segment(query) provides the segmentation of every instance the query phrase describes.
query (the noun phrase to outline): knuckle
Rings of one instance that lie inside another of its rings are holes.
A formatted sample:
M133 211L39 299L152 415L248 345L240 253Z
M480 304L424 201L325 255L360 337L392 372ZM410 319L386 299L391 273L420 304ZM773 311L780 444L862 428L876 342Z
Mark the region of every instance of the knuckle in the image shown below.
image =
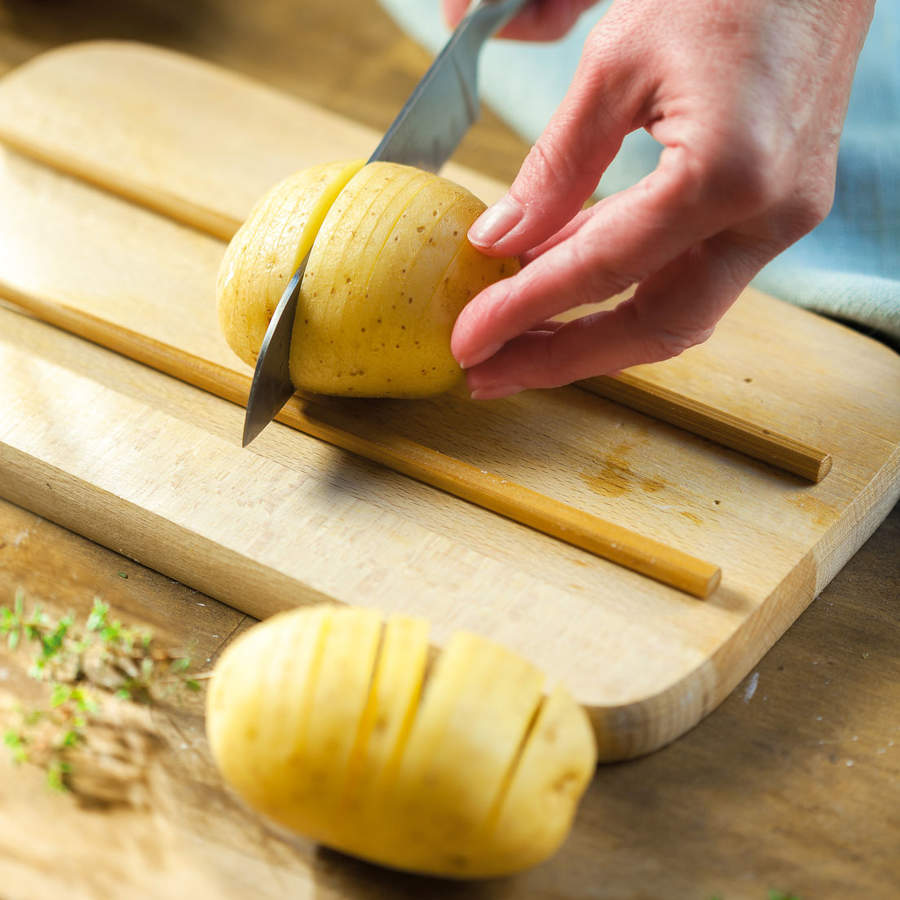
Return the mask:
M665 360L678 356L685 351L707 340L712 333L712 329L708 329L698 332L667 328L646 337L643 343L644 361L649 363Z
M644 337L643 345L644 361L648 363L661 361L678 356L688 349L706 341L712 334L711 328L698 331L670 327L658 330L651 335Z
M803 191L790 205L788 217L788 228L787 239L793 242L811 231L825 220L832 208L834 197L834 188L830 186Z
M569 369L571 365L571 356L565 352L564 343L560 338L560 334L556 333L544 343L543 358L541 362L542 381L549 387L556 387L567 383L571 380L569 376Z
M802 187L773 208L768 216L768 239L759 245L764 251L764 263L813 230L827 218L834 200L834 184L824 184L812 188Z
M564 385L599 371L599 366L592 366L593 352L584 345L579 349L573 346L573 339L577 339L578 333L584 329L590 329L594 317L588 316L568 322L542 343L543 349L540 369L542 387L555 387Z
M790 156L785 154L776 137L765 133L763 129L756 130L736 127L722 132L711 142L689 170L688 178L693 179L695 192L705 202L727 207L730 211L748 217L770 208L790 192L794 186L795 167L790 164Z

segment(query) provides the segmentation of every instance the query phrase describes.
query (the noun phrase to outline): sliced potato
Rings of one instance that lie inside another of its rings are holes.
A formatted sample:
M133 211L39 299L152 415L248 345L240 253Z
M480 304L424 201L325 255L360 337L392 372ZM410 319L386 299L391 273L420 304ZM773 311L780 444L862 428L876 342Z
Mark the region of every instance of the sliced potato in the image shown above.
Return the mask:
M594 745L594 736L586 715L564 688L557 686L544 700L510 779L509 786L497 808L491 826L492 830L505 836L502 845L497 845L493 863L501 871L529 867L557 848L568 834L576 808L591 774L585 769L585 748Z
M207 699L207 733L213 754L223 775L253 807L269 810L276 819L294 808L290 794L298 762L302 755L320 656L332 613L329 607L310 609L303 617L276 617L256 626L232 643L217 665Z
M492 808L500 802L507 778L541 699L543 675L527 661L480 637L462 632L454 635L435 664L434 673L427 686L393 788L391 803L400 833L392 852L408 867L423 870L436 866L454 874L484 873L496 849L488 828Z
M597 748L585 713L561 687L544 696L542 674L526 661L482 637L457 633L427 671L427 623L397 616L384 625L373 611L327 607L285 612L250 630L225 651L214 671L207 707L207 728L214 757L225 778L250 805L284 825L335 848L395 868L460 878L507 874L538 863L555 851L569 830L577 803L593 772Z
M220 326L230 346L244 362L254 365L271 317L285 288L299 263L309 251L325 217L341 190L363 165L362 160L316 166L290 176L272 188L256 205L227 248L218 272L216 291Z
M463 374L449 350L453 322L465 304L485 286L518 270L517 260L489 258L473 249L465 234L485 206L465 189L445 179L413 168L389 163L318 166L286 179L267 195L232 241L220 271L218 287L220 322L231 347L247 362L255 361L270 317L298 261L313 246L298 302L291 347L291 378L298 389L318 393L353 396L423 397L452 388Z

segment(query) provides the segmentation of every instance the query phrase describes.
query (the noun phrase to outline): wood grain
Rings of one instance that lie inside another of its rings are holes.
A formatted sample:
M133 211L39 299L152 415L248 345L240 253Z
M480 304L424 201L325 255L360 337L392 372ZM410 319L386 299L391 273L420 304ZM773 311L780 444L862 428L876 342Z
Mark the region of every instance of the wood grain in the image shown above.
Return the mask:
M897 670L900 508L896 510L728 699L699 726L665 749L633 762L603 767L584 802L571 840L554 860L525 877L467 888L466 896L539 900L591 897L601 900L693 900L719 895L725 900L761 900L774 888L806 898L859 896L891 900L899 875L895 850L900 837L896 719L900 674ZM0 882L11 897L153 895L227 898L260 897L372 898L459 897L458 887L392 875L301 843L288 846L234 806L202 763L205 746L196 714L171 712L153 717L176 768L163 796L183 799L174 810L160 802L146 810L94 810L43 792L40 773L0 768ZM371 0L306 0L301 4L272 0L209 0L188 5L170 0L46 2L7 0L0 9L0 72L55 44L102 35L148 39L224 62L314 102L383 130L427 64L427 55L399 34ZM154 625L175 641L192 637L201 650L217 648L242 615L12 505L0 501L0 589L9 597L18 584L56 610L85 609L96 593L130 618ZM510 181L527 147L489 121L475 126L462 157L502 181ZM742 357L738 374L722 371L734 394L745 392L756 412L765 407L741 378L759 375L757 361ZM0 687L24 694L23 676L5 656L0 661ZM84 365L106 365L99 354Z
M61 67L52 56L39 58L6 78L0 98L0 139L20 153L225 241L230 240L258 195L292 169L322 161L322 146L306 140L300 131L341 136L330 144L347 146L347 153L360 153L378 137L311 106L286 103L286 98L223 73L197 66L191 73L191 92L195 105L188 121L179 107L165 101L168 94L183 89L185 74L177 59L155 54L143 79L108 78L104 68L121 64L120 49L112 44L96 44L85 54L68 49ZM634 374L586 381L582 387L813 481L819 481L831 467L829 454L671 390L665 392ZM268 166L254 166L254 175L248 179L242 159L258 155L254 146L258 123L296 123L282 154L265 154ZM219 164L213 177L205 161L211 151L209 136L225 133L245 139ZM500 194L500 187L451 163L446 173L490 200ZM229 120L238 110L224 108L219 98L230 88L241 91L244 129L237 131ZM154 119L151 129L121 128L136 106ZM708 576L698 575L691 593L710 590ZM84 95L95 98L90 105L81 101ZM293 148L308 147L304 155ZM249 122L244 109L253 111Z
M632 373L626 372L611 376L603 376L579 382L579 386L586 390L707 438L728 447L817 483L831 470L832 458L827 452L807 445L788 435L779 434L727 412L647 381Z
M735 306L710 343L667 365L641 368L643 378L764 423L833 449L835 470L811 489L763 466L572 388L477 405L453 395L422 403L385 402L348 405L360 425L412 441L592 514L613 520L688 553L729 560L722 586L702 611L671 590L629 575L496 517L480 518L479 511L335 459L323 469L321 446L287 429L277 430L247 456L236 449L239 409L103 358L87 368L85 347L11 317L1 331L5 393L14 398L0 421L6 495L260 616L291 602L324 597L426 613L439 637L460 624L508 644L569 684L591 712L605 759L639 754L680 734L720 700L834 574L887 512L898 489L897 356L872 341L750 291ZM0 178L0 271L10 291L50 303L64 304L238 373L247 374L218 334L210 293L223 244L196 231L7 152ZM226 164L217 190L214 165L193 183L181 142L164 138L182 117L186 146L208 162L260 91L231 76L200 131L190 124L196 112L171 101L174 96L212 96L209 69L157 51L109 44L68 50L29 68L47 77L47 66L93 70L96 91L127 79L141 100L139 116L95 117L79 143L81 153L97 158L108 140L137 168L135 179L169 192L206 185L197 205L219 210L219 198L238 197L233 163ZM359 156L359 130L318 120L304 151ZM285 135L281 115L261 130L254 158L288 159L297 136ZM69 135L79 95L62 94L58 137ZM165 89L165 128L148 112L155 85ZM143 162L132 135L148 128ZM51 140L54 118L44 121Z
M274 417L282 423L534 529L704 600L721 582L721 568L691 555L588 513L401 436L384 427L352 415L353 406L334 400L297 396ZM251 378L82 311L22 294L0 279L0 296L13 305L53 325L244 408L248 404Z

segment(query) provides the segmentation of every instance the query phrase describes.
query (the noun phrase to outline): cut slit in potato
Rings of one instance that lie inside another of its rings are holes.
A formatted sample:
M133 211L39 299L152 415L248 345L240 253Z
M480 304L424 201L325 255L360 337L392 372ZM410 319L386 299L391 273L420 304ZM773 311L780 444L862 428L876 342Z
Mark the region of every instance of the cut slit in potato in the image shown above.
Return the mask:
M267 193L256 205L229 245L219 269L216 290L220 326L233 350L246 363L254 365L269 322L284 289L302 259L311 248L326 215L344 186L363 167L363 160L317 166L289 176Z
M568 831L578 801L593 772L597 750L586 714L561 687L544 696L542 674L525 660L477 635L455 634L429 669L426 622L396 615L383 624L378 613L368 610L326 607L283 613L253 628L227 649L216 667L209 694L207 724L213 755L224 776L249 804L289 828L335 848L391 867L461 878L506 874L536 864L555 850Z

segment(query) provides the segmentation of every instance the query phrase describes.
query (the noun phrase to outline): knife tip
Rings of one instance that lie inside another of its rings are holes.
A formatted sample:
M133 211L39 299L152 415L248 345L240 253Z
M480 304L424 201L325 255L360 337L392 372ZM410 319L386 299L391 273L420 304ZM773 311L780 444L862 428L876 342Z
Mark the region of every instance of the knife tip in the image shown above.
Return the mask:
M241 444L242 448L246 448L258 436L262 429L255 425L249 420L245 421Z

